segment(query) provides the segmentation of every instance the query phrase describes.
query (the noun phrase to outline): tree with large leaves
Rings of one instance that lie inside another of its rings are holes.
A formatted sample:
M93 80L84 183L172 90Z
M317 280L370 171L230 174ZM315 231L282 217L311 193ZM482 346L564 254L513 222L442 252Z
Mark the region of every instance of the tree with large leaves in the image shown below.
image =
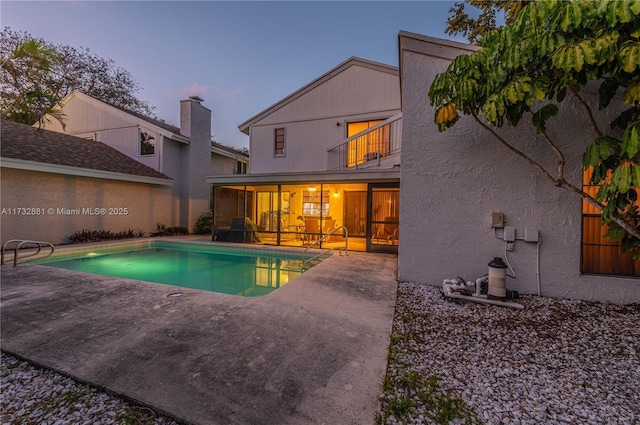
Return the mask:
M56 107L62 99L73 91L77 90L113 105L146 115L152 115L154 109L146 102L136 98L135 93L139 90L139 86L128 71L116 66L114 62L93 54L87 49L61 45L57 46L23 32L16 32L4 27L0 36L0 86L2 93L0 100L0 113L2 118L31 125L38 122L47 112L63 122L62 115L56 113Z
M526 4L533 0L464 0L466 1L457 2L449 10L450 15L447 21L446 33L451 35L462 33L468 40L472 44L480 44L483 36L492 30L498 28L498 20L502 20L507 24L512 23L519 12ZM468 5L472 11L468 14Z
M529 163L553 184L576 194L601 211L601 220L608 227L607 238L621 242L623 252L632 252L635 259L640 259L640 215L638 209L638 196L640 181L640 0L597 0L569 1L545 0L531 3L522 9L511 24L484 34L481 49L468 55L462 55L453 60L446 71L436 77L429 91L430 103L435 106L435 120L441 132L459 122L461 114L468 115L505 147ZM585 140L584 168L591 174L589 184L600 188L594 195L566 180L564 175L565 155L547 131L547 124L558 115L565 96L572 98L592 129L593 139ZM505 125L518 126L523 117L529 119L555 159L556 169L550 170L518 148L514 141L506 140L497 129ZM584 92L586 84L596 84L599 90L599 109L613 108L612 100L621 95L624 106L609 128L599 126Z

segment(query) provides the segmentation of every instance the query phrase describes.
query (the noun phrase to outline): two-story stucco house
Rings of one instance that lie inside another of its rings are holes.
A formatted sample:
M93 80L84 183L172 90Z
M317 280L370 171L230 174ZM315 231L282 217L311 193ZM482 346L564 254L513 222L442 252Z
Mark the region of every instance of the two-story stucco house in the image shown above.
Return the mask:
M399 74L395 67L356 58L351 58L238 126L240 130L250 136L251 161L249 175L211 176L207 181L214 186L214 228L229 226L234 217L249 217L256 225L262 242L280 245L306 245L335 228L343 226L348 230L350 249L397 251L399 214L400 143L401 127ZM226 209L217 204L228 199L236 200L236 208ZM325 240L323 246L340 242L337 237Z
M527 164L497 144L485 130L465 117L454 128L439 133L427 94L432 81L456 56L473 52L478 47L401 31L399 35L399 68L352 58L238 126L251 137L251 173L245 176L212 177L207 180L214 186L214 226L227 226L233 217L249 217L257 225L262 243L305 246L339 224L349 229L349 249L398 252L398 280L440 285L443 280L461 276L471 281L487 274L488 263L495 257L503 257L510 265L508 287L523 293L618 302L640 302L640 264L603 239L597 213L583 204L580 198L549 183ZM547 125L567 153L565 176L578 186L584 179L581 157L588 135L574 104L565 101L561 108L564 118ZM525 125L501 130L505 135L519 140L535 155L543 155L534 130ZM237 206L230 210L216 207L215 200L234 199ZM502 213L504 227L492 227L492 213ZM606 126L612 117L603 113L597 119ZM597 106L597 91L586 99ZM332 246L329 238L323 246Z
M165 174L173 179L171 204L167 206L169 215L167 226L183 226L190 229L201 214L210 209L211 190L206 181L207 175L230 174L246 172L249 155L215 142L211 140L211 110L202 104L203 100L195 96L180 102L180 128L106 103L76 91L65 98L60 105L64 125L54 118L47 116L42 121L43 128L101 142L158 171Z

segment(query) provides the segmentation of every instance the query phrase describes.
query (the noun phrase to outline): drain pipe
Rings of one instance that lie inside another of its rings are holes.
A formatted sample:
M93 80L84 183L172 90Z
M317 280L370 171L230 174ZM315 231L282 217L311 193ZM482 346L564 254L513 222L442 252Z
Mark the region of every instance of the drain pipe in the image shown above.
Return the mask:
M474 282L464 282L464 280L460 278L456 279L445 279L443 282L444 295L450 298L467 300L469 301L493 305L509 307L519 309L524 309L524 305L513 302L495 300L486 298L484 295L480 294L480 283L485 277L476 280L475 286L475 292L472 296L464 295L453 291L464 290L469 286L474 285Z

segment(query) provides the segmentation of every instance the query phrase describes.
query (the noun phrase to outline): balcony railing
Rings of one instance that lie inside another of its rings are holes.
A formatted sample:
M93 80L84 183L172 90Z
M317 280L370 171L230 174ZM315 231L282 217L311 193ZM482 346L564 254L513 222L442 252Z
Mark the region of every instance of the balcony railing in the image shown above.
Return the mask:
M384 158L400 152L401 148L402 122L402 114L400 113L347 139L343 143L328 149L328 153L327 170L340 170L355 169L379 165Z

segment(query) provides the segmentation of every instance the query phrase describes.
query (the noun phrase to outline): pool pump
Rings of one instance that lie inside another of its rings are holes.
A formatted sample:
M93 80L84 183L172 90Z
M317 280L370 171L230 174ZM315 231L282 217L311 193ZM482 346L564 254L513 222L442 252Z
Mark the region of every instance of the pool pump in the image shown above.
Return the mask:
M478 278L475 282L467 281L460 277L453 279L444 279L443 286L444 295L450 298L461 299L481 303L523 309L524 305L506 300L518 297L518 292L506 289L506 265L501 257L495 257L489 264L489 274L485 276Z

